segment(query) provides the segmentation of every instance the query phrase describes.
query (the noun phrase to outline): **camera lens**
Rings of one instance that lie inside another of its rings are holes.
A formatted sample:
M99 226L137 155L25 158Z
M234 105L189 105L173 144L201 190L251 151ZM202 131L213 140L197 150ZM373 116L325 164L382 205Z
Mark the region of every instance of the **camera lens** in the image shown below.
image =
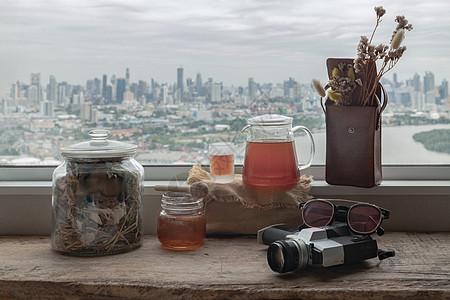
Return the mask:
M268 249L267 256L268 262L271 269L276 272L283 273L303 269L306 265L308 261L308 254L306 246L303 241L285 240L287 241L277 241L271 244Z

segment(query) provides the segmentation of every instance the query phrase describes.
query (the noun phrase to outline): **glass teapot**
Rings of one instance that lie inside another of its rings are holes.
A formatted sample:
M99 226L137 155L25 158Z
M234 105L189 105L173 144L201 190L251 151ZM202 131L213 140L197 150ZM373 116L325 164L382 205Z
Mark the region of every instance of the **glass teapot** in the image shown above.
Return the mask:
M310 166L315 154L315 145L313 137L310 131L305 126L297 126L292 128L292 118L280 115L272 114L267 114L248 119L248 125L241 130L247 133L247 138L243 174L243 180L245 184L256 186L289 186L297 183L300 177L300 170L304 169ZM310 143L310 159L308 163L304 165L298 165L294 137L294 132L298 130L303 130L309 139Z

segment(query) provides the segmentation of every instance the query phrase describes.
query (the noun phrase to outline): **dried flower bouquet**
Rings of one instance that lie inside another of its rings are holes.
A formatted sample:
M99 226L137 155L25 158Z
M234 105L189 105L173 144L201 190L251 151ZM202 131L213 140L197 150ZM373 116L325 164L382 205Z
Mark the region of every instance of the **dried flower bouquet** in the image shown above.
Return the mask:
M375 97L381 77L394 67L402 56L406 49L406 46L400 46L405 36L405 30L410 31L414 28L404 16L397 16L394 21L398 23L393 33L390 42L390 46L382 44L376 46L372 44L373 38L377 29L381 22L381 18L386 12L382 5L374 8L377 17L375 27L371 35L370 39L362 35L357 48L357 57L350 63L346 60L336 60L329 62L334 65L328 65L330 80L324 88L317 79L312 81L314 88L321 97L327 96L325 90L330 88L327 99L339 105L379 106L379 99ZM377 73L377 61L382 62Z
M53 236L54 249L75 255L97 255L117 253L127 251L140 245L142 238L141 199L142 187L139 181L139 174L128 170L123 166L121 161L107 161L91 159L68 160L66 176L57 179L54 188L54 204L58 208L54 214L55 230Z

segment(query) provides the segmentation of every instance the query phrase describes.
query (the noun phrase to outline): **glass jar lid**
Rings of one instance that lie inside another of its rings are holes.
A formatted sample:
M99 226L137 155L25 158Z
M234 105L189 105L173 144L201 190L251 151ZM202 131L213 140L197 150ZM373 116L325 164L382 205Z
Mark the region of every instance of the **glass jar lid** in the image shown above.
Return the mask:
M251 125L285 125L292 124L293 118L281 115L273 114L267 114L255 117L254 117L247 120L248 124Z
M99 158L122 157L131 156L136 153L137 146L135 145L117 141L112 141L107 139L110 133L109 130L97 129L95 130L91 130L89 133L91 140L72 145L67 147L61 148L61 155L65 157L78 158Z

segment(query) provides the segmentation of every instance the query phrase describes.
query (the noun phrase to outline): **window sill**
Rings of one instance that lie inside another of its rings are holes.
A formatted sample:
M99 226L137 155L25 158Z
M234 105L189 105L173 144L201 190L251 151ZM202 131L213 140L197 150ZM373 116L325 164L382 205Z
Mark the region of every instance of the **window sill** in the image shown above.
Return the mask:
M342 186L328 185L325 181L315 180L312 184L310 194L316 197L327 198L342 198L368 202L390 210L392 216L382 224L387 231L412 231L427 232L450 231L450 220L447 215L450 208L450 180L386 180L379 186L370 189ZM50 234L52 214L51 202L52 186L51 181L0 181L0 235L23 235ZM155 234L157 226L157 218L160 210L161 192L155 191L153 187L158 184L173 184L175 181L159 180L145 181L143 204L144 233ZM302 222L299 214L299 225Z
M319 180L314 180L311 185L311 194L317 197L338 195L342 196L363 195L369 196L386 195L426 195L441 196L450 195L450 180L384 180L381 185L371 188L361 188L346 186L329 185L325 181ZM0 181L0 195L47 195L51 196L52 192L52 183L48 181ZM144 195L148 195L152 196L162 194L152 189L156 185L164 185L170 182L163 180L158 181L153 180L144 182Z

